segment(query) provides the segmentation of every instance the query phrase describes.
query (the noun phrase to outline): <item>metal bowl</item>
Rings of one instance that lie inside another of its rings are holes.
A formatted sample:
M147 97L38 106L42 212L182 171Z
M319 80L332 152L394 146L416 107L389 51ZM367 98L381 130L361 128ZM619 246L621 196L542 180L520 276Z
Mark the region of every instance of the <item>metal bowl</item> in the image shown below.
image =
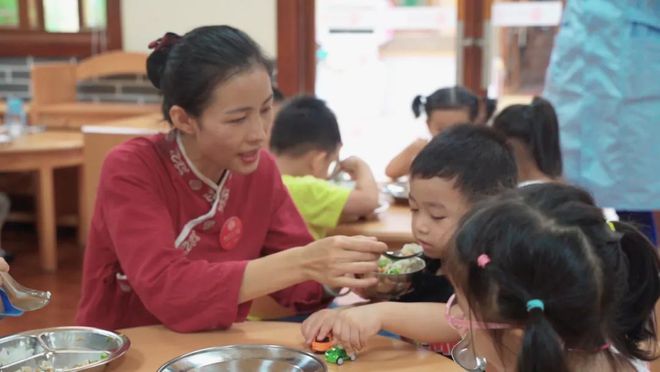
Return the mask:
M90 327L57 327L24 332L5 337L0 340L0 371L23 371L21 367L28 371L38 371L55 370L59 372L90 371L102 371L108 363L121 357L130 347L130 340L125 336L112 332Z
M413 275L426 267L426 263L422 258L416 257L405 259L414 261L413 262L411 271L404 274L389 274L376 272L364 275L364 277L377 277L378 281L376 285L360 290L359 295L371 300L388 300L395 299L409 292L411 288Z
M213 347L192 352L178 357L169 361L158 369L158 372L220 372L249 371L272 372L327 372L326 366L313 354L290 348L274 345L231 345L220 347Z
M407 204L409 196L409 182L398 181L400 182L390 182L384 186L384 191L393 198L395 202L403 204Z

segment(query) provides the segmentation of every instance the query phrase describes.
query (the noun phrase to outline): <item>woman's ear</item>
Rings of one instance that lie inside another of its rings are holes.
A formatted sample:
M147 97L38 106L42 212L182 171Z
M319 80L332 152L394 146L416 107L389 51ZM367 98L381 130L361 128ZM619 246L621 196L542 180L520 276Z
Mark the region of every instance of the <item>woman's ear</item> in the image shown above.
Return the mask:
M169 115L171 120L174 127L184 133L191 135L196 133L199 129L196 119L189 115L181 106L173 105L169 111Z

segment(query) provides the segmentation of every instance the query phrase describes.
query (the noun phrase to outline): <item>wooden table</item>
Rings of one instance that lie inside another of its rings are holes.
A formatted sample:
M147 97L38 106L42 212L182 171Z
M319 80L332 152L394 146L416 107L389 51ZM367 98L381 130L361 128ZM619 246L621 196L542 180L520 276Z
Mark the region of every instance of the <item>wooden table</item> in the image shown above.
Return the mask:
M333 235L348 235L346 236L361 235L372 236L383 242L387 243L390 248L400 248L402 244L414 242L411 225L411 214L408 206L393 204L388 209L377 215L375 219L341 224L330 233Z
M131 347L125 356L110 365L107 371L153 372L169 360L186 353L209 347L238 344L275 344L305 350L299 323L275 322L245 322L236 324L230 330L188 334L179 334L171 331L162 326L149 326L122 330L121 332L131 339ZM369 342L368 347L359 354L356 361L348 362L341 366L328 365L330 371L339 371L343 372L360 371L462 371L462 369L445 357L432 353L396 339L375 336Z
M48 271L55 271L57 267L57 246L55 204L53 173L55 168L72 167L80 167L83 159L82 152L82 134L77 132L51 132L50 131L23 136L6 145L0 145L0 172L33 172L37 180L37 219L41 267Z

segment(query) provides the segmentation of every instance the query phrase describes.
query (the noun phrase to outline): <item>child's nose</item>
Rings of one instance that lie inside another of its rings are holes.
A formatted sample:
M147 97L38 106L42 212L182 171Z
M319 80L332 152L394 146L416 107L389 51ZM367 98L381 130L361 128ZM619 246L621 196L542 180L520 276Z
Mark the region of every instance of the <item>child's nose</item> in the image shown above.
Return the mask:
M425 235L429 233L429 229L427 225L423 223L418 223L416 224L415 225L415 230L421 235Z

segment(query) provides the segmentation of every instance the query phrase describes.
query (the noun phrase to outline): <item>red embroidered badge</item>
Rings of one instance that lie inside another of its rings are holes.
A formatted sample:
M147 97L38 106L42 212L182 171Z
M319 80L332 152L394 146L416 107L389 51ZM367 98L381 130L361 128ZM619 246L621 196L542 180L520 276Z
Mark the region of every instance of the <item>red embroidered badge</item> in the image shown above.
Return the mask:
M230 250L236 247L242 236L242 229L243 231L242 221L238 217L234 216L226 220L221 230L219 238L220 244L222 248L226 250Z

